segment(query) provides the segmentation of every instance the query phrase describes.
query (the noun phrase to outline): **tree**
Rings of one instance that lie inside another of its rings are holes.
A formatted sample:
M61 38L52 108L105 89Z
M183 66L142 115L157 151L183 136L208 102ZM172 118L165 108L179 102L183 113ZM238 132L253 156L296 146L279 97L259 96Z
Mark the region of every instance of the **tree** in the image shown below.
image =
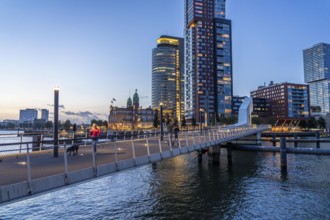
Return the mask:
M182 115L181 126L181 127L185 127L186 125L186 120L184 115Z
M316 128L317 126L317 122L315 118L316 117L310 117L308 121L307 120L308 128Z
M177 116L174 120L174 124L175 126L178 125L178 121Z
M261 119L258 117L252 117L252 124L257 124L257 125L261 124Z
M69 131L71 126L71 124L70 120L66 120L63 125L63 126L66 131Z
M102 125L106 127L107 129L108 127L108 121L104 120Z
M306 129L308 125L306 120L301 120L299 124L299 127L305 129Z
M45 126L47 129L51 129L53 126L53 122L51 121L47 121L45 125Z
M91 125L95 124L93 123L97 124L97 120L93 119L91 121Z
M326 122L324 118L322 117L320 117L317 122L318 122L319 128L320 128L324 129L326 126Z
M195 127L196 125L196 121L195 116L193 116L192 121L192 126Z
M153 127L156 128L159 126L158 112L156 110L155 112L153 122Z

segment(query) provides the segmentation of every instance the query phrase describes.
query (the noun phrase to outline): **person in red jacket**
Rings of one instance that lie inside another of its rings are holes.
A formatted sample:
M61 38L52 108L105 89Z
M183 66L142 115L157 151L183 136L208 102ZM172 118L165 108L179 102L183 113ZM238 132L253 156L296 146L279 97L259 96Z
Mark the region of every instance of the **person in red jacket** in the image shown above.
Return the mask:
M98 140L98 138L101 132L100 130L95 123L92 126L92 127L90 131L90 135L92 139L92 144L94 152L96 153L96 147Z

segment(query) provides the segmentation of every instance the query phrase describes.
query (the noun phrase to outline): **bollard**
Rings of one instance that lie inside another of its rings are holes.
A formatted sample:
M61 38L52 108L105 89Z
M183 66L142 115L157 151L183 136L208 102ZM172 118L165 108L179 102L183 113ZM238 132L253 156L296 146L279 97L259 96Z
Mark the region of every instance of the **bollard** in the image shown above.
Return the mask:
M287 159L286 144L286 139L285 137L281 137L280 140L280 158L281 166L281 170L286 170L287 168Z
M320 135L319 131L317 132L316 133L316 148L320 148L320 143L319 138L320 140Z
M297 147L297 134L294 134L294 147Z

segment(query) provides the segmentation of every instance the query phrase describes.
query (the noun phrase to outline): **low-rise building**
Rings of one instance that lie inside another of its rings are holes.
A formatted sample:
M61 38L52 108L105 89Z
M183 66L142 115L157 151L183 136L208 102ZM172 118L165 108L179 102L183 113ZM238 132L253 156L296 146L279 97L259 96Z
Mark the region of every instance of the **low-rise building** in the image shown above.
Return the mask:
M153 127L153 123L155 111L151 107L143 109L139 104L139 97L136 90L135 94L133 96L133 100L129 97L127 101L127 107L120 107L110 106L110 110L108 122L108 128L115 130L125 130L144 129L148 129Z

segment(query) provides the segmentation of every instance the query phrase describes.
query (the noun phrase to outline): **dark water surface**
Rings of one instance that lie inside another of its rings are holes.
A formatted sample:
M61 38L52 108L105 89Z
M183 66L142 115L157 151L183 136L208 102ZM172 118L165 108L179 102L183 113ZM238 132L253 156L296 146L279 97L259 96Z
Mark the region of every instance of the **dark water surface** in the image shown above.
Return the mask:
M226 150L222 150L221 162L218 166L208 163L206 154L203 158L203 162L198 164L197 153L190 154L163 161L153 165L146 166L123 172L78 185L73 185L67 188L0 207L0 219L158 219L330 219L330 156L298 155L288 154L288 173L281 173L279 162L279 154L250 152L233 152L233 165L228 167L226 156Z

